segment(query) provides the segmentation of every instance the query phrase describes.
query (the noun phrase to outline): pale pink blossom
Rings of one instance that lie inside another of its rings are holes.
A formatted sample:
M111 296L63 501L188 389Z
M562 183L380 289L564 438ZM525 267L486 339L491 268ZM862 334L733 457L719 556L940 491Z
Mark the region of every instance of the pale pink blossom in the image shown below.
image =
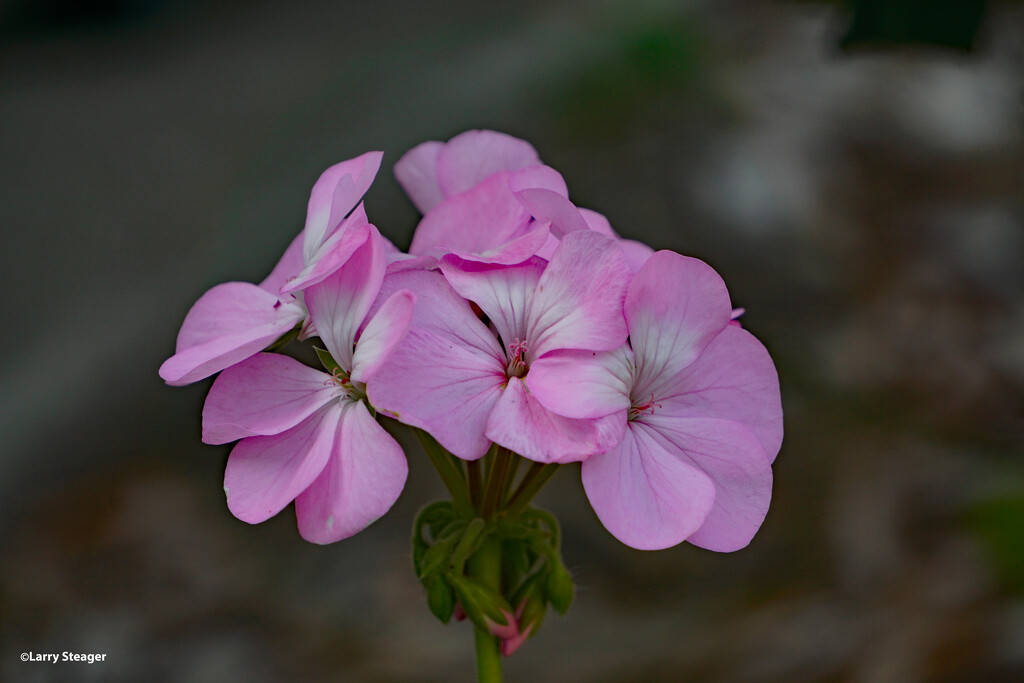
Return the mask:
M393 292L367 321L366 317L381 287L386 262L384 242L374 227L368 238L337 271L305 290L305 301L320 337L339 367L330 375L278 354L260 353L223 371L212 386L203 410L203 441L214 445L241 439L230 454L225 473L225 489L229 510L242 521L257 523L273 517L294 499L299 532L305 539L315 543L329 543L351 536L385 513L399 496L407 476L407 464L401 446L379 426L366 403L366 385L408 329L416 297L406 289Z
M260 285L243 282L223 283L206 292L188 312L177 337L175 354L162 364L158 374L170 385L184 385L203 379L264 349L297 325L301 326L303 337L312 335L307 309L298 293L304 288L321 281L344 263L367 238L370 226L359 200L371 184L380 164L381 152L371 152L328 168L316 182L311 192L304 229L292 242L274 269Z
M409 333L382 368L369 389L370 400L378 409L408 424L425 429L453 454L469 460L481 457L493 441L537 462L568 462L611 447L622 437L623 422L612 414L629 406L622 395L594 395L586 410L568 416L557 409L566 388L551 378L577 354L590 354L618 347L627 335L621 306L630 274L622 254L610 239L588 230L566 236L548 262L536 257L514 266L481 263L448 256L440 262L444 277L436 271L412 270L390 274L386 286L412 288L420 297ZM493 332L476 316L466 299L477 305L490 320Z
M569 196L564 180L555 170L543 165L533 147L527 142L495 131L473 130L458 135L446 143L431 141L420 145L407 152L394 167L396 177L416 206L424 215L414 234L409 252L429 266L446 254L453 253L464 259L489 263L515 264L523 262L543 247L549 238L548 223L534 219L516 196L520 190L532 188L541 188L563 196Z
M527 142L495 131L473 130L461 134L444 143L434 141L423 143L406 153L394 167L396 178L424 216L414 234L409 253L419 259L402 267L432 267L439 258L450 252L465 260L506 264L521 263L534 254L549 259L561 237L572 231L590 229L615 239L623 250L634 273L654 251L642 243L620 238L602 214L574 206L568 199L568 190L560 173L542 164L534 148Z
M628 398L629 407L619 415L628 425L620 445L583 461L582 478L586 494L605 527L622 542L639 549L662 549L685 541L716 551L732 551L747 545L763 521L770 501L772 482L771 466L782 441L782 415L777 374L768 352L750 333L730 323L732 312L726 287L715 271L699 260L662 250L649 259L632 280L624 305L630 343L612 352L581 359L574 371L576 392L563 394L571 405L559 406L565 414L586 409L576 396L602 391ZM568 371L563 381L573 381Z

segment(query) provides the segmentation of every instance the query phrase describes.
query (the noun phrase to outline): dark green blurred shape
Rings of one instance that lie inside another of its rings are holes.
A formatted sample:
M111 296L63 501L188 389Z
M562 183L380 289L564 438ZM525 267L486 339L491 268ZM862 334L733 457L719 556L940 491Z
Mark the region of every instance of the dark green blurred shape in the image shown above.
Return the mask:
M693 84L698 70L703 43L687 18L678 18L667 22L649 23L608 36L615 46L604 59L587 64L555 87L551 100L552 109L562 125L563 133L569 137L601 140L618 139L640 118L653 112L662 112L673 117L677 115L672 98Z
M849 0L854 14L852 26L840 42L841 49L848 50L869 47L890 47L906 45L925 45L968 51L974 50L977 33L986 8L986 0Z
M1005 494L985 500L974 509L970 516L971 524L988 549L1002 588L1012 595L1024 596L1024 490L1009 494Z

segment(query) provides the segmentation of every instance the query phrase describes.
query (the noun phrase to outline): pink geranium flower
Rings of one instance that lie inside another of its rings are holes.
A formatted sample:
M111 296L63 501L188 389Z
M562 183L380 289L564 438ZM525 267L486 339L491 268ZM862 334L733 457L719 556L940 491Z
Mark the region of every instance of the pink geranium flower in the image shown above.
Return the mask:
M368 238L338 270L305 290L305 298L316 329L338 367L329 375L283 355L262 353L224 370L211 387L203 412L203 441L214 445L241 439L230 454L225 473L225 489L229 509L236 517L252 524L272 517L294 499L300 535L313 543L330 543L353 535L389 510L403 488L408 468L401 446L376 423L366 403L366 385L408 329L416 297L407 290L399 290L387 298L368 321L364 320L380 289L385 269L385 244L374 227Z
M612 447L622 437L623 421L613 414L628 407L627 398L605 392L589 401L586 409L569 416L559 410L565 389L557 379L579 352L588 355L620 346L627 334L621 306L630 274L622 254L609 239L588 230L566 236L547 263L536 256L516 266L471 262L448 255L440 263L445 277L434 271L407 271L389 275L390 286L414 288L421 296L409 333L377 375L368 392L373 405L403 422L425 429L453 454L469 460L483 456L492 441L537 462L567 462ZM493 332L474 313L466 299L475 303L489 317Z
M430 261L452 252L465 260L506 264L520 263L538 252L549 239L548 223L534 219L516 195L522 189L541 188L567 198L568 193L564 180L556 171L542 164L534 148L525 141L494 131L472 130L461 134L444 143L431 141L413 148L400 159L394 170L397 179L424 216L416 230L409 250L410 254Z
M619 446L583 461L582 476L585 492L602 523L622 542L639 549L661 549L686 541L715 551L732 551L747 545L762 523L770 501L772 481L771 464L782 445L782 414L777 374L767 351L750 333L730 323L732 312L725 284L713 269L698 260L662 250L649 259L632 280L624 305L630 343L611 353L582 359L575 371L562 379L578 391L564 393L572 402L585 392L603 391L628 398L630 406L620 416L628 423L625 435Z
M368 237L370 226L359 200L372 182L379 167L382 153L371 152L328 168L314 185L309 202L305 227L288 248L269 276L259 285L243 282L223 283L207 291L188 312L178 335L175 354L162 364L158 374L170 385L183 385L198 381L245 359L262 350L297 325L303 325L303 337L312 334L307 311L302 299L296 295L300 290L324 279L340 266Z

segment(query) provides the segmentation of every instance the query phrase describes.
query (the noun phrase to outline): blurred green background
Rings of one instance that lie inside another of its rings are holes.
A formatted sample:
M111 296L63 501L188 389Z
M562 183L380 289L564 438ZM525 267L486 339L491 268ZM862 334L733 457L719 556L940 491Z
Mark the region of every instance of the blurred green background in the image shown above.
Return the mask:
M415 510L443 492L424 456L410 446L411 481L392 512L357 537L323 548L301 541L290 510L257 527L230 517L220 487L228 449L199 443L199 413L207 385L166 388L156 374L190 305L210 286L228 280L260 280L302 225L310 186L325 167L373 148L386 151L385 164L366 200L370 220L402 247L418 219L389 170L412 144L489 127L527 138L567 180L575 203L603 212L621 234L706 260L725 277L746 326L770 348L780 373L788 433L777 463L773 507L750 548L725 556L684 545L654 554L630 550L605 533L585 501L576 468L565 467L538 499L563 521L565 558L580 587L568 618L548 617L539 635L505 663L509 681L1024 681L1024 4L1008 2L714 2L418 2L111 0L100 2L1 0L0 5L0 218L4 327L0 351L0 679L12 681L470 681L473 669L470 628L434 622L411 570L407 535ZM103 664L23 664L17 657L25 651L108 653Z

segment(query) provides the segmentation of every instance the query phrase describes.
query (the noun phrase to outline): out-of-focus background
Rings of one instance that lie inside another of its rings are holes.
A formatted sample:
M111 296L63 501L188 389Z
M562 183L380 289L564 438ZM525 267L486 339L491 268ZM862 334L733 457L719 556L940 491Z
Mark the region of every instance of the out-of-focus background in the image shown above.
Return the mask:
M528 139L567 180L575 203L604 212L621 234L704 259L724 275L746 326L770 348L780 372L786 423L771 511L749 549L726 556L684 545L654 554L627 549L605 532L589 508L573 466L558 474L538 500L564 522L564 554L580 588L568 617L549 616L539 635L505 663L509 681L1018 681L1024 674L1024 4L992 0L857 2L419 2L110 0L5 0L0 3L0 281L4 293L0 388L0 679L11 681L471 681L471 628L434 621L411 570L407 537L414 511L443 492L425 457L412 448L410 483L391 513L355 538L322 548L299 539L291 510L253 527L228 514L220 485L228 449L199 443L199 413L208 383L169 389L156 376L188 308L207 288L227 280L259 281L302 225L310 186L326 166L375 148L386 151L385 165L365 200L372 222L404 248L418 218L389 171L406 148L473 128L494 128ZM103 664L24 664L18 654L26 651L107 653Z

